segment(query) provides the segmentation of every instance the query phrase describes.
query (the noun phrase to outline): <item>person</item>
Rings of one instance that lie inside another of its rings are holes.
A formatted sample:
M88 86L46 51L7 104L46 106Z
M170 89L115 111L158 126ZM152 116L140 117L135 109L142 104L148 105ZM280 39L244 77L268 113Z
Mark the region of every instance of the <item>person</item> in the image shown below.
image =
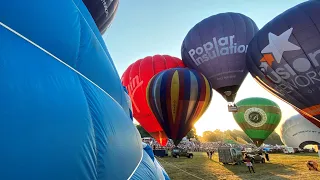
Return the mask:
M246 153L245 158L246 165L248 168L250 173L252 173L251 170L252 168L253 173L255 173L251 160L247 154Z
M212 159L212 156L214 152L213 151L212 149L210 152L210 159Z
M269 155L267 151L265 151L265 158L268 162L269 160Z
M308 169L311 170L319 171L318 168L318 164L314 161L308 161L307 164Z
M207 153L208 158L210 158L210 155L208 154L210 154L208 150Z

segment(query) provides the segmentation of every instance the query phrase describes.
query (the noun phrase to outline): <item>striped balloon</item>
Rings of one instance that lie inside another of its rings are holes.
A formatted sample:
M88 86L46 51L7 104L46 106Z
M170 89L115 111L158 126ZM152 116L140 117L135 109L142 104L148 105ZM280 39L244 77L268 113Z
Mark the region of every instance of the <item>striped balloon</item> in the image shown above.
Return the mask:
M212 95L212 89L210 84L206 78L201 74L194 70L183 68L175 68L160 72L151 79L147 88L147 98L149 107L153 112L162 128L163 128L168 137L172 139L176 145L180 142L183 137L191 130L193 126L206 110L211 101Z
M274 102L268 99L256 97L247 98L240 101L236 103L238 108L238 112L233 113L234 118L238 124L243 130L252 140L259 147L263 142L274 130L278 125L281 119L281 111L278 105Z

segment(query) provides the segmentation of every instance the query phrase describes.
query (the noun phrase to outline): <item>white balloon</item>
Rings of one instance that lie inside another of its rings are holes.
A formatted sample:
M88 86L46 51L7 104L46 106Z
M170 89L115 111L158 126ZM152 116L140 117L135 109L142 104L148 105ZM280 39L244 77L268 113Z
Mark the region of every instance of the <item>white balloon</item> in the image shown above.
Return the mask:
M320 144L320 128L319 128L310 122L300 114L299 114L292 116L285 121L281 126L280 129L280 136L282 141L286 146L296 148L302 148L306 145L313 144Z

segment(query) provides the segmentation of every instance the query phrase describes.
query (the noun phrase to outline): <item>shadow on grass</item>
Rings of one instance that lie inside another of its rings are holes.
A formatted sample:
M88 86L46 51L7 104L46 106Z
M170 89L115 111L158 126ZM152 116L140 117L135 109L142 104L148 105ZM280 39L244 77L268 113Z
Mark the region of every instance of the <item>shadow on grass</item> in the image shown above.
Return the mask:
M296 155L274 154L270 155L271 161L264 164L254 163L254 168L257 173L250 174L247 167L243 164L239 165L224 165L221 163L219 163L219 159L216 153L211 160L207 157L206 153L196 152L195 151L193 159L189 159L184 157L178 159L170 157L158 158L160 163L163 165L168 174L172 180L192 180L203 179L207 180L222 179L228 180L241 179L252 179L256 180L275 179L290 179L294 178L303 179L318 179L319 176L317 172L308 171L305 164L307 161L316 157L318 157L313 154L302 154ZM200 178L193 177L192 175L199 177Z
M270 163L260 164L262 163L254 163L253 165L255 172L256 173L250 173L247 166L245 164L237 165L222 165L237 176L242 179L257 179L261 180L266 179L284 180L291 179L286 177L294 177L298 172L294 170L291 166L287 165Z
M158 156L157 158L168 174L171 179L172 180L211 180L218 179L216 175L211 172L210 171L210 164L213 164L211 160L206 157L206 154L202 153L194 153L194 155L193 159L191 159L184 157L177 158L169 157L159 158Z
M307 156L314 157L318 157L318 153L314 152L315 153L301 153L287 154L283 154L281 155L290 156ZM270 154L268 155L272 155L274 154ZM278 153L277 155L279 155Z

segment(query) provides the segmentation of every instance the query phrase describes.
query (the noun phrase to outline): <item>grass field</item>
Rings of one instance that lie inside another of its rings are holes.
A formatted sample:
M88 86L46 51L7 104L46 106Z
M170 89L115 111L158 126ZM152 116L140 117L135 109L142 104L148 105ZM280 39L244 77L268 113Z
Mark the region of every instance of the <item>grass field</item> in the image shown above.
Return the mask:
M218 155L216 154L214 155L212 160L208 159L206 153L194 153L194 158L190 159L183 157L178 159L170 157L158 158L161 163L172 180L192 180L203 179L207 180L220 179L230 180L239 179L255 179L259 180L276 179L303 179L320 180L320 172L314 171L309 171L305 163L309 160L315 160L319 163L319 158L317 153L293 154L270 154L270 161L264 164L256 163L254 165L255 173L250 174L247 168L244 164L240 165L224 165L218 161Z

